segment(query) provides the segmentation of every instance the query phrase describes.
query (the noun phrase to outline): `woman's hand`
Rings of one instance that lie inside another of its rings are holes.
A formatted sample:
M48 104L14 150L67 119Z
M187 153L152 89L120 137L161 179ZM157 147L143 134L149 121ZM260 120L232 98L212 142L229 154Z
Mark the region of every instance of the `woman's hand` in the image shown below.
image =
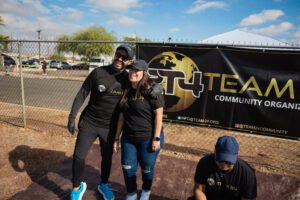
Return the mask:
M154 151L158 151L160 148L160 141L152 141L152 150Z
M113 145L113 149L116 154L120 149L121 147L121 144L119 140L115 140Z

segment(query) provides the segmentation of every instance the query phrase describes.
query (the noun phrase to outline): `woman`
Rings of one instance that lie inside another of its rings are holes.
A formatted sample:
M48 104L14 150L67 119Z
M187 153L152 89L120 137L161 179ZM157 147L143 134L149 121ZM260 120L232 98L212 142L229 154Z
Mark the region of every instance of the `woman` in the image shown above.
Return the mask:
M155 83L149 76L147 72L148 66L144 60L136 60L126 68L129 69L129 83L120 102L120 107L122 111L119 117L114 145L114 151L117 152L121 146L121 159L124 177L127 191L126 200L133 200L137 199L137 190L136 175L138 164L139 163L141 167L143 184L140 200L148 200L150 196L151 188L153 180L155 162L161 148L162 148L164 141L164 136L162 126L162 121L164 101L161 93L154 97L150 95ZM122 131L122 137L120 137Z

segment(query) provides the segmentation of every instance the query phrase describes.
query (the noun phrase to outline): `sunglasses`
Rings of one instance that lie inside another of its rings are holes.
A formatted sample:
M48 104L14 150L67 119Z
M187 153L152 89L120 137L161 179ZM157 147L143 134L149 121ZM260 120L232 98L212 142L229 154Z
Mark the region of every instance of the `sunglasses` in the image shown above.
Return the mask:
M118 60L120 58L124 61L126 61L130 59L129 56L125 55L123 55L119 52L117 52L116 51L115 56Z

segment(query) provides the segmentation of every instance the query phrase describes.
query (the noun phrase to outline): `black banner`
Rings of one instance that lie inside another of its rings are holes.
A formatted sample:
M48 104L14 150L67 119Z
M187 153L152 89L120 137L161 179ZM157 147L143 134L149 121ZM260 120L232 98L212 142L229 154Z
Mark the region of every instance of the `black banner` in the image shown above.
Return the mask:
M210 46L191 46L140 44L138 46L138 57L149 62L149 72L153 79L162 84L165 90L166 102L166 106L163 119L175 122L210 126L267 135L296 139L300 140L300 51L271 51Z

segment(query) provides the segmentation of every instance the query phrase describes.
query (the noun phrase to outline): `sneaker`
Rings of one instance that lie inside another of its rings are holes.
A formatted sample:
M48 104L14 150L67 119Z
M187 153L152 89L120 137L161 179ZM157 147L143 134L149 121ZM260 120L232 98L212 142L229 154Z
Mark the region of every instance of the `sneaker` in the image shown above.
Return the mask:
M109 186L109 183L105 183L107 184L102 184L98 185L98 190L101 194L104 199L105 200L114 200L115 198L114 194L111 190Z
M83 195L86 190L87 186L85 182L81 182L80 187L78 190L72 190L71 192L70 199L73 200L81 200Z
M149 200L150 196L151 190L145 191L147 190L142 190L141 197L140 195L140 200Z
M137 200L137 193L129 193L128 195L127 193L125 200Z

